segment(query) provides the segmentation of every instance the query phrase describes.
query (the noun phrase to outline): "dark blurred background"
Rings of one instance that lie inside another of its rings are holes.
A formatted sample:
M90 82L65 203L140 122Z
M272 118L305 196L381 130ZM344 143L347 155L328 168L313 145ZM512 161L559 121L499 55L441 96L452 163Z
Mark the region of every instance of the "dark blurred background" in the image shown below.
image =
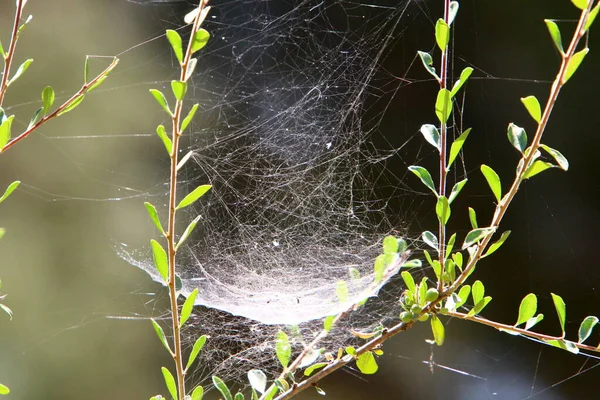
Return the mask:
M24 184L0 208L0 220L7 233L0 243L0 278L15 320L0 316L0 381L11 387L13 399L146 399L157 393L165 393L159 368L170 363L148 322L135 319L165 313L149 294L157 290L145 275L120 259L114 248L122 241L133 247L145 244L153 231L141 203L153 194L164 192L166 160L153 132L157 124L166 122L147 90L165 85L174 75L174 65L166 40L160 37L165 28L176 28L192 4L185 2L55 0L51 2L30 0L25 11L35 16L20 39L16 62L33 57L36 62L10 90L5 103L23 128L27 124L44 85L52 85L62 101L81 86L85 55L120 55L121 63L106 83L74 111L48 125L1 157L1 188L18 178ZM600 170L598 122L599 25L589 35L590 54L560 96L543 141L562 152L571 162L570 171L549 170L524 185L502 225L513 232L507 244L492 257L481 262L474 276L486 283L486 293L494 298L483 316L513 324L521 298L531 291L539 295L539 309L547 316L537 329L550 334L560 334L549 292L560 294L567 303L567 336L575 339L580 321L587 315L600 315L598 261L593 257L600 221L596 175ZM513 121L533 134L535 126L518 99L534 93L543 103L560 62L542 19L558 19L566 42L579 14L569 0L494 1L463 0L456 22L453 50L455 76L466 65L476 69L467 87L461 125L474 129L464 149L469 156L462 167L471 181L453 207L452 229L465 233L468 229L467 206L475 207L482 222L493 213L493 199L479 172L479 164L491 165L500 175L506 188L519 158L506 139L506 126ZM597 390L597 359L579 356L467 322L444 320L448 337L443 347L432 347L423 340L431 335L425 323L387 342L377 375L362 376L350 366L320 384L332 399L553 399L592 398ZM381 146L403 147L388 169L402 171L415 162L434 170L435 155L417 134L421 124L434 122L433 103L437 88L415 59L416 50L433 50L433 25L442 12L442 0L409 3L379 67L398 80L382 90L388 95L371 99L366 113L383 116L378 129ZM398 205L412 205L398 212L407 219L409 236L416 237L425 229L436 230L433 198L425 194L413 175L401 184L412 189ZM213 1L217 18L206 23L209 31L230 23L226 18L254 18L234 1ZM14 1L0 3L0 38L7 49ZM273 15L284 14L293 2L254 1L269 6ZM92 71L100 71L110 60L96 56L91 63ZM372 7L346 7L344 18ZM369 6L401 8L392 1L378 1ZM600 335L594 331L589 343L598 342ZM380 23L374 16L360 24ZM316 398L318 394L306 392L301 398ZM227 47L216 37L211 45ZM306 2L301 7L323 6Z

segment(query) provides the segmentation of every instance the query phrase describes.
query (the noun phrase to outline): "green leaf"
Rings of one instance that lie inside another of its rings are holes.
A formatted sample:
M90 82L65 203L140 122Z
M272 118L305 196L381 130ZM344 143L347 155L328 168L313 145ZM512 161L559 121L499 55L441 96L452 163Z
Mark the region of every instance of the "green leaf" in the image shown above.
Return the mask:
M182 328L189 318L193 309L196 297L197 297L198 293L198 288L195 288L190 294L185 301L183 306L182 307L180 316L180 320L179 324Z
M203 335L197 339L194 344L190 353L190 355L186 365L186 371L189 369L196 359L206 342L207 338L205 335Z
M565 74L563 80L563 84L569 80L579 67L581 63L589 51L587 47L582 50L574 54L569 61L567 65Z
M459 291L458 296L460 299L460 301L456 303L456 308L460 307L465 304L468 299L471 289L470 285L465 285L461 287Z
M422 233L422 238L424 242L437 251L439 243L437 238L436 235L429 231L426 231Z
M153 260L156 267L158 271L165 281L166 283L168 279L168 273L169 267L168 263L167 254L163 247L155 240L153 238L151 241L151 245L153 253Z
M14 181L8 186L4 193L0 198L0 203L1 203L8 198L15 189L20 185L21 181Z
M455 18L457 14L459 8L459 4L458 1L452 1L450 2L448 20L448 24L451 25Z
M197 386L192 392L191 396L191 400L202 400L203 398L204 390L202 386Z
M552 148L546 145L542 144L540 144L540 148L541 147L552 156L557 163L559 167L565 171L567 171L569 167L569 163L568 161L559 151Z
M418 268L422 267L422 263L421 260L417 259L411 259L413 260L409 260L402 264L402 268Z
M172 80L171 83L172 91L174 95L174 96L177 100L181 101L184 99L187 89L187 83L182 81L174 80Z
M177 165L177 170L179 171L193 155L194 154L194 150L191 150L183 156L179 161Z
M6 386L2 384L0 384L0 395L6 395L10 393L10 389Z
M453 86L451 92L451 97L454 97L456 94L468 79L472 73L474 69L470 67L466 67L461 73L459 80L456 81Z
M452 144L450 150L447 168L449 170L462 148L472 128L467 128Z
M0 125L0 152L4 146L10 141L11 137L11 130L12 122L16 116L12 115L7 118L4 119Z
M27 130L31 129L38 121L41 114L42 116L43 109L44 108L38 108L34 113L26 129Z
M574 5L578 8L582 10L586 9L588 5L590 0L571 0Z
M435 107L435 112L438 119L442 124L446 124L450 115L452 111L452 105L451 92L446 89L440 89L437 96Z
M57 116L61 116L71 111L81 104L81 103L86 95L82 94L74 98L74 100L72 101L64 108L57 114Z
M341 303L345 303L348 299L349 292L347 284L344 280L338 280L336 284L336 294L339 302Z
M561 54L564 54L564 49L562 43L561 33L558 26L554 21L545 18L544 22L545 22L551 37L555 45Z
M292 351L288 336L284 331L280 330L276 333L275 348L277 357L284 369L288 366L290 361L291 355L291 351Z
M209 32L202 28L198 30L194 36L192 46L192 53L194 53L202 49L207 43L210 38L210 36Z
M560 340L544 340L544 342L552 346L557 347L570 352L573 354L579 354L579 349L573 342L562 339Z
M436 214L440 223L445 226L449 219L451 214L451 210L448 199L444 196L440 196L437 200L436 207Z
M473 309L471 309L467 315L468 317L474 316L480 313L487 305L492 299L492 297L490 296L486 296L475 305Z
M490 167L485 165L481 165L481 171L486 179L487 182L498 203L500 202L502 196L500 179L496 172Z
M598 14L600 10L600 3L597 4L591 11L588 17L588 19L584 28L584 32L588 30L591 26Z
M550 168L556 167L551 163L538 160L537 160L524 172L522 179L524 179L522 180L528 179Z
M450 237L446 246L446 259L450 253L451 253L455 243L457 234L455 233L453 233Z
M108 76L103 76L96 80L96 82L94 83L86 89L86 93L88 93L92 91L102 84L107 77Z
M374 356L372 352L368 351L358 356L356 360L356 364L361 373L368 375L369 374L373 374L377 372L378 366Z
M193 220L192 220L186 229L175 247L176 252L179 248L187 239L193 231L198 222L201 217L202 216L198 216Z
M399 250L399 243L398 239L393 236L389 235L384 238L382 243L383 247L383 253L386 254L393 254L398 252Z
M181 38L177 31L168 29L170 30L166 30L166 36L170 44L180 65L182 63L183 59L182 39Z
M440 134L438 130L434 125L430 124L425 124L421 126L420 131L424 137L426 141L432 145L441 153L441 139Z
M164 229L163 229L156 209L155 206L148 202L145 202L144 204L151 219L159 231L160 232L164 235L165 234Z
M441 81L440 77L438 76L434 67L433 66L433 60L430 54L426 52L418 51L418 54L421 60L423 65L428 72L439 82Z
M1 309L8 315L10 320L14 319L13 318L13 313L11 309L7 306L3 304L0 303L0 309ZM2 235L4 234L3 229L0 229L0 235Z
M541 117L541 108L539 102L535 96L531 95L520 99L533 119L539 124Z
M257 369L253 369L248 372L248 379L250 384L252 388L262 394L264 394L266 390L267 381L267 377L263 371Z
M233 398L230 391L227 386L223 380L216 376L212 376L212 381L216 389L223 395L224 399L225 400L233 400Z
M473 283L471 293L472 293L473 303L474 305L478 303L483 299L485 292L485 288L482 282L478 280Z
M453 202L467 182L468 179L461 180L463 181L458 182L454 185L452 189L448 200L450 205Z
M169 107L167 100L163 93L161 91L154 89L150 89L150 92L162 108L171 116L173 116L173 114Z
M168 369L164 367L160 367L163 374L166 386L169 392L173 399L178 399L177 388L174 377Z
M544 315L542 314L538 314L537 316L533 317L528 320L527 321L525 325L525 330L529 330L530 329L538 323L542 321L544 319Z
M0 42L0 55L3 59L6 55L6 54L3 48L1 41Z
M566 310L566 306L562 298L559 296L553 293L551 293L552 298L554 303L557 314L561 328L563 336L564 337L565 332Z
M530 293L523 298L520 304L518 318L515 327L526 322L532 318L535 314L537 310L537 297L534 293Z
M587 316L582 322L579 329L579 339L578 343L583 343L590 335L592 331L595 326L599 321L598 317L592 316Z
M162 328L154 319L150 319L150 320L157 335L160 341L170 354L172 352L168 343L164 332Z
M528 138L527 140L527 135L524 129L512 123L508 124L507 136L509 141L519 152L523 154L527 146Z
M489 228L477 228L470 231L467 235L464 241L461 249L464 250L480 241L486 236L494 232L496 228L487 227Z
M88 84L87 83L88 81L89 67L89 62L90 56L88 55L85 60L84 65L84 83Z
M408 169L412 172L418 177L420 178L424 185L432 191L437 197L437 192L436 192L432 178L430 174L425 168L418 166L409 166Z
M470 223L472 228L475 229L479 228L478 227L477 219L475 210L473 208L469 207L468 210Z
M54 102L55 98L55 94L53 88L50 86L46 86L43 90L41 96L42 97L43 109L44 115L47 115L51 108Z
M211 189L211 185L205 184L207 185L202 185L193 190L192 192L185 196L177 206L176 209L180 209L188 206L192 204L196 201Z
M189 124L192 120L199 106L199 104L194 104L190 110L188 114L183 121L181 125L180 132L183 133L188 126Z
M244 400L244 396L241 392L237 392L234 397L234 400Z
M411 293L416 293L416 286L413 278L411 274L407 271L402 271L401 276L406 286Z
M324 367L328 365L328 363L322 362L321 363L317 363L312 365L305 369L304 374L304 375L308 377L309 376L315 371Z
M433 314L431 317L430 322L435 342L438 346L442 346L444 342L445 338L445 329L443 324L439 318L438 319L437 315Z
M436 23L435 30L435 34L436 42L443 53L445 51L450 39L450 28L448 24L444 20L440 18Z
M168 136L163 125L159 125L156 130L156 132L159 137L162 141L168 153L170 154L172 150L172 142L170 138Z
M455 263L462 272L463 258L462 253L458 252L457 252L452 255L452 258Z
M503 232L499 240L495 242L491 245L490 246L488 250L482 258L486 257L490 255L500 248L509 236L511 232L510 230Z
M12 78L8 81L7 86L9 86L19 78L29 67L33 61L33 59L27 59L20 65L15 73Z

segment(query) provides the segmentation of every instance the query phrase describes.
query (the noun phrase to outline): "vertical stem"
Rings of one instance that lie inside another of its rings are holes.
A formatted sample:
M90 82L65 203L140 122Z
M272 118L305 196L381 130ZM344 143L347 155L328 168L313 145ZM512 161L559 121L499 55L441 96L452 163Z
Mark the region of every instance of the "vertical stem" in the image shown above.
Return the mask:
M439 158L439 185L438 192L439 196L446 196L447 176L447 123L442 123L440 127L440 132L441 148ZM446 236L445 224L440 220L438 230L438 250L440 266L440 279L438 279L438 290L441 294L443 290L443 281L442 277L444 273ZM447 86L448 64L448 47L441 52L440 89L445 89ZM450 0L444 0L444 20L448 25L449 21Z
M183 356L181 342L181 336L179 311L177 299L176 276L176 251L175 247L176 203L177 186L178 176L177 171L179 147L180 138L182 134L181 127L183 100L177 100L175 106L172 116L172 147L170 155L169 212L168 225L166 236L168 244L168 261L169 265L168 284L171 310L172 314L172 324L174 351L172 354L176 366L178 393L179 398L182 399L186 396L185 385L185 376L186 372L183 365ZM202 11L208 2L208 0L200 0L199 7L199 11L195 18L190 38L185 55L181 63L180 74L180 81L185 81L190 67L190 61L192 54L192 46L195 33L199 30L203 17Z
M2 107L8 84L8 80L10 75L10 71L12 62L15 52L16 44L18 37L19 23L21 19L23 11L25 0L17 0L16 6L17 6L15 14L13 27L12 31L10 44L8 50L4 59L4 67L2 77L0 84L0 107Z

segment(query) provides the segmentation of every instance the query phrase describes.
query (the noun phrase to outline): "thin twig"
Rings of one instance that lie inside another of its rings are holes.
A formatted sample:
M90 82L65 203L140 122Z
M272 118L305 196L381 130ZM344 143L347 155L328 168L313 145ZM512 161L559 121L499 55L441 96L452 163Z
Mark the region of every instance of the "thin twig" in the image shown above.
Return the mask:
M7 89L11 66L15 52L17 42L19 34L19 24L22 17L23 9L25 4L25 0L17 0L16 4L16 8L13 27L12 31L11 38L8 50L4 59L4 63L5 61L3 72L2 79L0 83L0 108L2 106Z
M183 399L186 394L185 387L185 376L186 372L183 363L183 354L182 350L179 311L177 299L176 270L176 244L175 240L176 210L176 198L178 178L178 164L179 140L182 134L181 127L183 100L177 99L172 117L172 146L170 156L169 212L168 221L168 226L165 237L168 243L168 262L169 266L168 281L168 285L172 318L171 316L174 346L174 350L172 354L176 367L178 394L179 398ZM192 56L192 50L194 35L199 29L202 22L203 15L202 10L207 4L209 0L200 0L199 9L194 21L191 37L188 44L185 55L181 63L180 76L180 81L185 81L190 67L190 60Z

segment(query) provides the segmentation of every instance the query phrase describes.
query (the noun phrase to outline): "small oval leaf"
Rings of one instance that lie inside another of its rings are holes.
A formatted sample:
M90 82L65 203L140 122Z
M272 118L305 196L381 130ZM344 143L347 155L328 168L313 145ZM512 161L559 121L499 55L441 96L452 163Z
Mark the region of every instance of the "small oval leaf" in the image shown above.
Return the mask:
M541 119L541 108L539 102L535 96L531 95L520 99L524 105L531 116L538 124Z
M211 189L211 185L206 184L198 187L192 191L192 192L185 196L183 200L177 205L176 209L180 209L188 206L192 204L196 201Z

